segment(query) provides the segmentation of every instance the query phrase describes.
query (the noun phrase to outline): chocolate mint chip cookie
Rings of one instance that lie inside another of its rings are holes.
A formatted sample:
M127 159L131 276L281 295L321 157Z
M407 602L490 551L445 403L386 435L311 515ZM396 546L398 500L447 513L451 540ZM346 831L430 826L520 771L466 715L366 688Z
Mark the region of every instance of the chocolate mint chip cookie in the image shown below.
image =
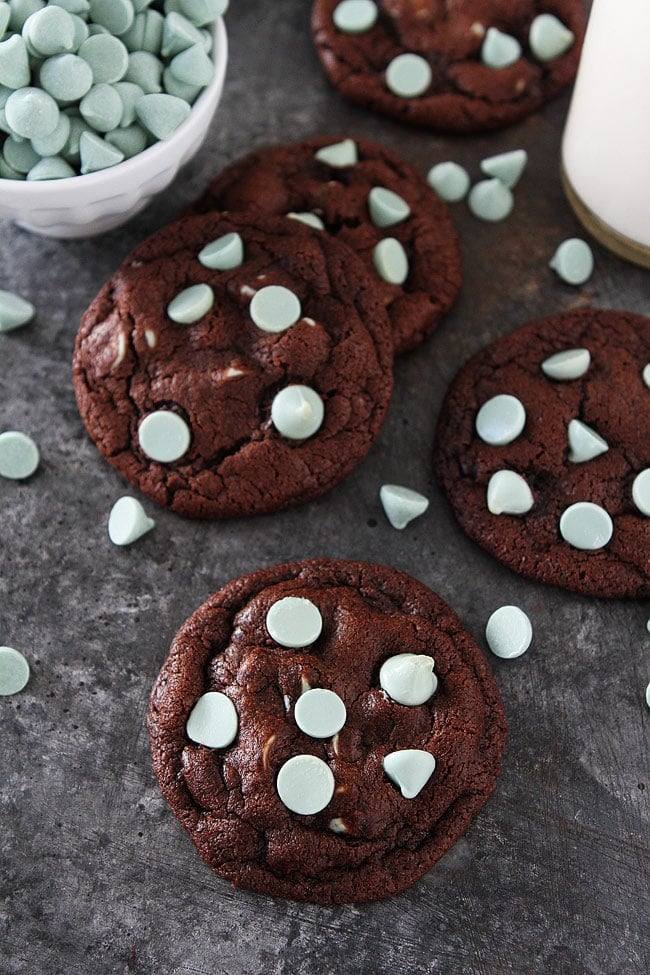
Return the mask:
M74 356L74 381L80 413L99 450L124 476L155 501L182 514L199 517L223 517L272 511L313 499L332 487L366 455L382 424L392 389L392 343L381 290L362 262L344 244L287 219L209 214L168 225L135 250L91 304L81 323Z
M164 794L205 861L227 880L259 892L322 904L382 899L406 888L424 874L466 829L495 786L506 736L506 722L497 688L482 653L447 605L419 582L391 568L322 559L265 569L233 582L211 597L181 628L152 691L148 723L152 742L153 765Z
M332 84L347 98L405 122L441 130L473 132L506 126L532 113L564 89L575 76L584 30L585 14L581 0L315 0L311 25L319 57Z
M460 289L461 275L458 239L447 208L417 172L395 154L366 139L336 139L330 136L311 139L300 143L261 149L228 166L212 183L191 211L224 210L256 210L289 216L324 230L341 240L363 257L382 295L391 321L396 355L418 346L437 326L442 315L452 306Z
M599 597L650 596L650 440L648 436L650 411L650 319L630 313L582 308L531 324L494 342L467 362L454 381L444 403L436 434L435 463L438 478L452 505L456 517L467 534L503 563L526 577Z

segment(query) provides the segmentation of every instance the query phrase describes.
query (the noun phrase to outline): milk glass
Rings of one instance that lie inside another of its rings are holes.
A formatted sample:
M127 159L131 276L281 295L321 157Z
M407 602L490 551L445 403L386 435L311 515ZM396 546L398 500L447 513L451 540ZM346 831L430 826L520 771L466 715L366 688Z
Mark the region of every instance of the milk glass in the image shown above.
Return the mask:
M562 144L562 176L567 197L580 220L593 236L618 255L650 269L650 0L594 0Z

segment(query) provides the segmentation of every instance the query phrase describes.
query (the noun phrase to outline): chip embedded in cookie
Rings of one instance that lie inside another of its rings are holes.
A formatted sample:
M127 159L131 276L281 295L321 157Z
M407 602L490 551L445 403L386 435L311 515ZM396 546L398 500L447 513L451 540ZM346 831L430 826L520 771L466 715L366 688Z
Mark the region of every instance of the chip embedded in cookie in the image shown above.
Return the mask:
M506 736L506 722L498 690L481 651L448 606L422 584L397 570L368 564L321 559L264 569L229 584L202 605L180 630L152 691L148 721L154 766L162 791L206 862L232 883L266 894L326 904L380 899L404 890L422 876L462 834L495 787Z
M346 98L405 122L446 131L469 132L493 129L513 123L534 112L574 80L586 21L582 0L314 0L311 29L319 56L330 81Z
M392 343L382 295L361 261L344 244L285 218L209 214L169 224L136 249L99 294L82 320L74 354L74 381L80 413L92 438L109 463L156 502L187 516L214 518L269 512L308 501L330 489L365 456L381 427L392 390Z
M262 148L226 167L192 208L191 212L253 210L288 216L323 230L346 243L363 258L382 293L391 321L396 355L417 347L436 327L457 298L461 283L461 265L458 238L447 208L418 173L399 156L369 140L327 136L289 145Z
M526 577L602 598L650 596L650 390L644 377L650 357L650 319L626 312L585 309L571 311L528 325L496 341L473 357L460 371L447 394L437 428L434 459L438 479L450 501L457 520L470 537L511 569Z

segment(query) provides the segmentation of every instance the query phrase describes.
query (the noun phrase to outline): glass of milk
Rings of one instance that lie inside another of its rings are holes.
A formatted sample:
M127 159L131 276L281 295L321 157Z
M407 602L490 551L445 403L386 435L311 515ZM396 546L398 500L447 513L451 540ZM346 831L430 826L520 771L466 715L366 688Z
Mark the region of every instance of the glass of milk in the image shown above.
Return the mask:
M593 236L617 254L650 269L650 0L594 0L562 145L562 177L568 199L580 220Z

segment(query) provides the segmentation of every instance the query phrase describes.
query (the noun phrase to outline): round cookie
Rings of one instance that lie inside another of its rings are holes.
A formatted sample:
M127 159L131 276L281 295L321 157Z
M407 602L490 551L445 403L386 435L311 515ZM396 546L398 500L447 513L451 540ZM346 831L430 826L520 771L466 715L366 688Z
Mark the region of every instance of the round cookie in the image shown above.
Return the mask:
M312 32L319 56L331 83L348 99L405 122L445 131L474 132L506 126L532 113L564 89L575 77L586 20L582 0L372 0L377 15L373 25L357 33L338 28L340 0L315 0L312 15ZM530 30L540 15L545 17ZM566 30L575 35L572 43Z
M99 450L119 472L157 503L188 516L214 518L266 512L309 501L331 488L365 456L382 424L392 389L392 341L380 292L361 262L344 244L284 218L208 214L165 226L135 250L101 291L83 317L74 353L74 384L81 415Z
M447 208L415 170L397 155L367 139L347 139L325 136L294 144L263 148L228 166L211 184L191 211L259 209L267 213L316 216L325 230L342 240L363 257L382 292L391 321L396 355L415 348L432 332L455 301L461 286L461 265L458 238ZM396 284L379 276L374 251L386 239L396 239L401 246L409 264L405 282Z
M395 569L366 564L320 559L265 569L228 584L201 606L180 630L152 691L148 721L154 766L162 791L206 862L233 884L267 894L325 904L380 899L404 890L431 868L465 830L494 788L506 737L506 722L497 687L482 653L450 608L422 584ZM286 599L312 602L322 616L322 630L311 644L289 648L271 637L266 622L270 610ZM197 713L214 694L224 695L235 707L239 725L235 738L227 722L229 746L214 749L195 741L209 734L189 735ZM387 680L382 664L398 655L426 657L427 666L410 670L424 681L424 691L410 704L398 704L395 676ZM335 722L311 700L315 689L327 690L340 699ZM321 720L313 727L296 717L297 702L308 705Z
M525 577L595 596L610 597L650 596L650 518L640 508L633 487L639 474L650 466L650 444L647 419L650 414L650 391L642 375L650 356L650 319L626 312L583 309L566 312L529 325L497 340L473 357L461 370L448 391L437 426L434 460L438 479L449 499L457 519L468 535L507 566Z

